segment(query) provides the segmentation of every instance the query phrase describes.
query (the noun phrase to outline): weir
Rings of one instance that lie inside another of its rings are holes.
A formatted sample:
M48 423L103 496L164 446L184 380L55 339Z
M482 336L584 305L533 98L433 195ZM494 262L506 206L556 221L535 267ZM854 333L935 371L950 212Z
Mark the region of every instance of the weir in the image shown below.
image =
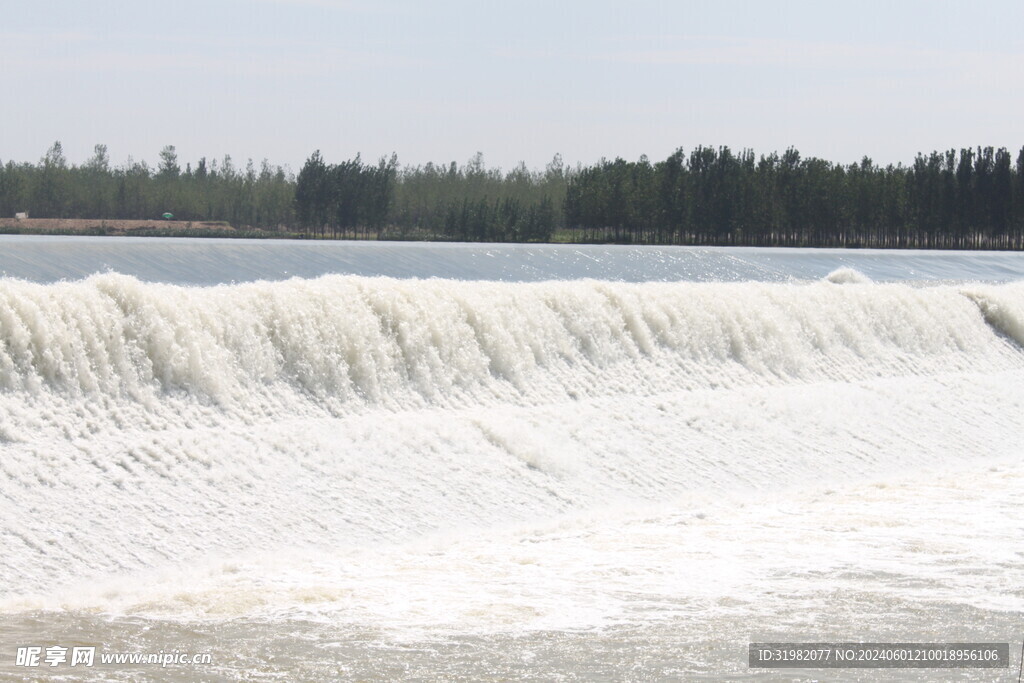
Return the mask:
M241 405L278 390L292 391L342 412L349 406L423 407L499 401L525 405L564 398L825 380L842 381L943 371L1018 368L1017 348L1024 338L1024 285L920 286L852 282L841 272L830 281L795 283L614 283L588 280L535 283L503 283L326 276L318 279L192 287L148 283L117 274L96 275L81 281L45 285L0 279L0 388L17 392L103 395L109 401L182 394Z
M800 491L817 481L852 483L909 472L928 472L1018 454L1024 419L1024 355L1020 349L1022 285L934 285L875 283L847 274L828 280L792 283L629 283L586 280L519 283L406 280L344 276L199 287L149 283L117 273L52 284L0 279L0 456L4 610L66 604L99 609L148 610L145 594L80 592L75 581L224 556L382 546L467 529L499 528L609 509L609 505L738 506L766 492Z

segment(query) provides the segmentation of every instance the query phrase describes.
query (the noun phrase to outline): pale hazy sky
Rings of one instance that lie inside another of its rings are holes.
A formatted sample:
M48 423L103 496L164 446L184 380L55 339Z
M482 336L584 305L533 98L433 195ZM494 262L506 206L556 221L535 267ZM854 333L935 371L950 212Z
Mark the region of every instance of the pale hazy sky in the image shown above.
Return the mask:
M910 162L916 152L984 144L1019 150L1024 143L1024 1L959 2L923 1L760 2L544 1L195 0L106 2L102 0L0 0L0 160L37 161L58 138L72 163L85 162L95 143L107 143L113 162L122 163L129 155L154 163L163 145L176 144L181 162L230 154L237 163L265 158L297 170L315 148L331 163L360 153L370 159L396 151L402 164L466 159L481 150L488 165L542 167L558 151L570 163L591 163L603 156L662 159L679 146L724 145L764 152L795 146L803 153L846 163L867 155L880 162Z

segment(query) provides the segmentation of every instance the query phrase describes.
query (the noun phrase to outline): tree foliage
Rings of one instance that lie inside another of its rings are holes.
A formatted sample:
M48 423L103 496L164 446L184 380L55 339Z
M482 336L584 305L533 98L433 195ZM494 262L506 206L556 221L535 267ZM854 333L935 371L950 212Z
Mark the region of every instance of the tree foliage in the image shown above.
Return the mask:
M295 179L281 167L272 167L264 160L258 171L250 161L244 173L237 170L229 157L209 163L204 159L181 170L174 146L165 146L160 153L160 163L157 170L130 158L122 166L112 167L106 145L96 145L92 157L82 166L68 165L61 146L57 141L37 164L8 162L0 167L0 216L12 216L17 212L29 212L33 218L59 218L149 219L170 211L177 219L195 221L226 221L238 226L273 228L294 224Z
M794 148L757 157L752 151L698 146L687 153L680 148L663 161L604 159L591 166L567 168L558 155L540 172L520 164L508 171L487 167L480 153L461 165L454 162L400 167L395 155L367 164L360 157L330 164L314 151L296 176L265 161L258 167L250 160L239 170L230 157L181 165L174 145L161 149L157 169L131 159L114 168L105 145L98 145L83 166L69 165L60 142L53 143L37 163L0 163L0 217L28 210L33 217L151 219L169 211L181 220L224 220L236 226L301 231L310 237L492 241L572 241L668 244L981 248L1024 248L1024 148L1014 157L1004 148L980 147L919 154L910 165L878 166L869 157L848 166L802 155Z
M688 156L680 149L665 160L652 165L645 157L636 162L602 160L570 177L565 205L565 221L587 241L675 244L975 248L1023 248L1024 231L1024 148L1013 165L1008 150L989 147L918 155L913 164L880 167L868 158L846 166L815 158L803 158L796 149L757 158L749 149L735 155L729 148L696 147Z

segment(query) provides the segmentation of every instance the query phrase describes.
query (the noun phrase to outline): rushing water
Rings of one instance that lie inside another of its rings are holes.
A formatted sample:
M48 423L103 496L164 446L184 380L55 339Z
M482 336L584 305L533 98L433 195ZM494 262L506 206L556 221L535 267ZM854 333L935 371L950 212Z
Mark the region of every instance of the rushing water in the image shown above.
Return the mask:
M1024 619L1024 283L1024 255L932 252L433 245L0 237L0 380L0 675L226 680L449 679L626 679L775 677L746 667L748 641L1010 641L1016 668ZM17 646L95 646L104 653L209 652L211 664L16 667ZM931 679L929 671L853 671L864 680ZM943 672L966 679L1010 677L1004 670ZM851 671L817 671L813 678L851 679Z

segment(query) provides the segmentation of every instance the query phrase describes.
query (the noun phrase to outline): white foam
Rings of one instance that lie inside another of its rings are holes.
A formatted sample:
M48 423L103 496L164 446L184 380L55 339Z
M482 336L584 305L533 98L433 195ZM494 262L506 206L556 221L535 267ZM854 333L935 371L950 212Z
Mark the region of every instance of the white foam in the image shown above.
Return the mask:
M180 567L203 558L242 557L258 551L332 553L332 549L377 547L438 533L531 524L617 505L673 504L705 497L736 504L769 490L796 490L810 482L850 482L1017 453L1024 424L1024 365L1013 322L1024 297L1020 286L911 288L903 285L614 283L587 281L514 284L342 277L198 288L157 285L110 273L79 282L42 285L0 279L0 502L4 609L60 605L178 613L181 600L203 613L212 597L190 573L173 568L175 593L76 600L81 579ZM241 614L277 608L271 589L257 605L241 600L224 613Z
M981 358L993 363L1003 351L975 304L953 287L916 289L902 285L838 288L828 284L737 284L558 282L519 284L343 277L198 288L143 283L131 277L108 274L78 282L47 285L0 279L0 387L33 395L45 392L143 400L181 392L227 405L243 404L286 388L342 410L361 403L392 407L449 406L495 399L528 403L574 396L827 378L845 380L945 369L968 369ZM986 289L994 296L1021 304L1021 289L1007 286Z
M850 267L842 267L833 271L826 276L823 280L836 284L869 284L873 281L864 274Z

